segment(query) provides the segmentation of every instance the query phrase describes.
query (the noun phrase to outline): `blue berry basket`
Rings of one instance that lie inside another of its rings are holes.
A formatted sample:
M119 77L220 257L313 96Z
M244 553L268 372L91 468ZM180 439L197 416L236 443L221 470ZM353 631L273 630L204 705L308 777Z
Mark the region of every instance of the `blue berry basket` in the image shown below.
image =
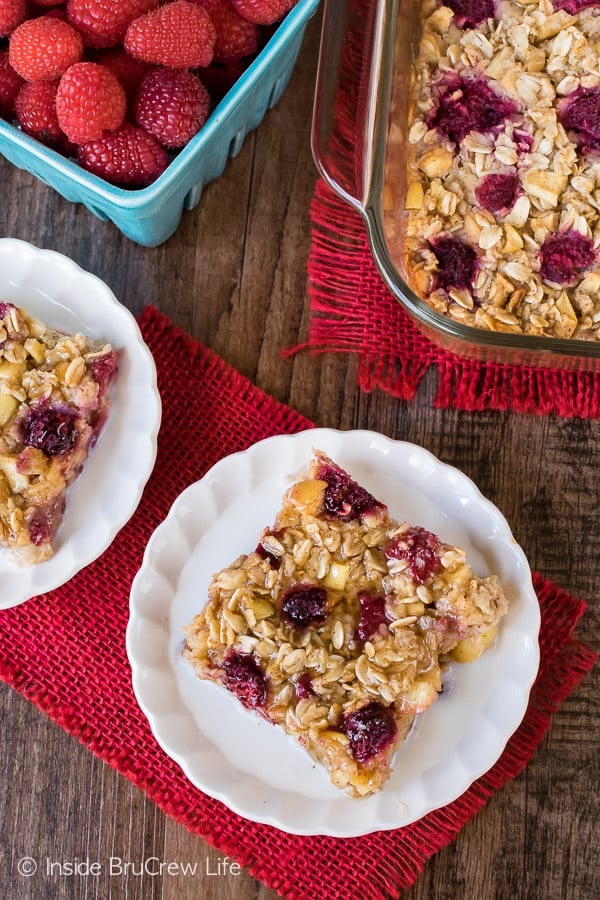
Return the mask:
M149 187L138 189L125 189L113 186L83 169L76 163L48 148L0 118L0 153L14 165L31 173L72 202L81 203L99 218L112 221L126 237L144 246L154 247L164 242L176 231L185 209L192 209L198 204L204 187L222 173L229 158L239 152L247 134L258 127L268 110L278 102L289 81L295 65L308 21L317 9L319 0L299 0L248 68L215 108L201 130L175 158L161 176Z

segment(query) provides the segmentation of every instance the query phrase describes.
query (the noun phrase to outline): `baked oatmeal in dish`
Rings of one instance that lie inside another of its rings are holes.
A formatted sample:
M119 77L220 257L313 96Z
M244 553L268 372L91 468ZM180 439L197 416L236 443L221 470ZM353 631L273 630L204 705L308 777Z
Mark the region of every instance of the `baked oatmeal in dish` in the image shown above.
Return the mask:
M391 254L414 291L437 311L467 325L498 332L599 341L600 335L600 3L576 0L425 0L416 4L422 16L410 98L408 138L406 145L400 129L391 126L386 231ZM394 196L403 198L400 209L394 210Z
M117 372L118 356L110 344L97 344L82 334L65 334L47 326L13 304L0 301L0 548L6 549L17 563L27 565L43 561L54 555L53 540L64 513L66 488L79 474L105 422L110 404L109 390Z
M449 545L426 529L393 519L387 508L325 454L316 451L306 475L288 489L272 527L264 530L255 549L215 574L208 589L208 603L187 628L184 654L200 678L218 683L235 695L241 703L291 734L327 771L333 784L355 798L378 792L388 777L394 750L408 734L415 716L426 710L440 694L442 666L452 657L462 662L474 659L492 643L498 622L507 610L507 601L498 577L477 578L467 563L464 550Z

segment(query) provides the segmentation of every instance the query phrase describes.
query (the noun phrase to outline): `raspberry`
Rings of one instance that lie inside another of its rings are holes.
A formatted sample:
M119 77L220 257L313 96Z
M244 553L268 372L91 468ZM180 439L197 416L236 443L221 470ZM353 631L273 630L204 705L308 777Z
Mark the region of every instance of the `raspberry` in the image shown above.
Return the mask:
M107 134L104 138L83 144L78 147L78 159L83 168L114 184L127 187L143 187L154 181L167 167L168 157L166 152L153 136L140 129L126 123L117 131Z
M470 289L473 285L478 266L478 258L475 250L459 238L447 235L438 237L431 241L431 247L439 265L436 274L436 288L450 289L448 288Z
M118 129L123 123L126 110L126 98L125 93L117 78L104 66L90 62L81 62L70 67L60 80L56 101L57 116L60 126L70 140L77 144L83 143L101 138L104 132Z
M385 596L371 594L365 591L361 591L358 595L358 599L360 607L360 616L357 631L358 639L363 642L370 640L373 635L379 632L380 626L384 624L387 626L388 620L386 615L385 600Z
M202 81L209 92L211 97L215 103L224 97L241 76L249 64L249 59L237 60L224 64L212 64L202 70Z
M281 564L281 558L277 556L264 546L262 539L254 550L261 557L259 558L268 560L269 564L273 569L278 570ZM271 535L277 539L281 534L278 530Z
M495 18L495 0L445 0L444 4L454 12L454 22L460 29L473 28L485 20Z
M64 495L59 495L44 506L32 507L25 515L30 538L33 544L37 546L51 540L64 510Z
M596 88L585 89L579 88L557 103L559 120L565 129L574 133L581 150L585 153L590 150L600 150L600 89Z
M210 102L209 94L198 78L190 72L162 68L148 72L142 82L135 107L135 115L137 123L167 148L178 148L184 146L197 132L207 118Z
M216 40L214 48L214 61L225 63L244 58L256 52L258 48L260 33L258 25L243 18L235 12L228 0L195 0L195 2L208 12L216 30Z
M140 86L144 77L151 69L150 65L142 61L132 58L121 46L97 51L95 55L95 61L109 69L119 81L125 92L128 103L128 111L131 115L132 120L134 117L134 106Z
M10 35L13 30L24 21L26 14L26 0L3 0L0 3L0 37L5 37Z
M545 239L540 251L541 257L541 276L544 280L557 284L574 284L578 279L581 272L593 265L596 256L593 243L588 237L574 230L569 230L550 235Z
M43 13L41 9L36 11L31 5L29 8L30 12L39 15L44 15L49 18L57 18L67 23L66 9L63 7L44 8ZM30 18L34 17L32 14Z
M281 617L288 625L298 628L304 628L324 621L327 617L327 594L325 589L309 584L297 584L288 589L283 599L281 611Z
M530 152L533 146L534 140L532 135L525 131L515 128L513 131L513 139L517 146L517 150L519 154L526 154Z
M271 25L280 19L296 4L297 0L231 0L231 5L238 14L249 21L259 25Z
M128 26L134 19L158 6L160 0L67 0L67 16L70 23L80 31L87 47L102 48L112 47L122 43Z
M58 6L63 4L64 0L35 0L35 6L40 7L46 7L48 8Z
M53 80L59 77L73 64L78 62L83 54L83 40L77 31L65 21L49 16L26 20L11 35L9 45L9 57L11 66L27 81Z
M87 364L95 381L98 383L98 395L100 399L105 395L118 370L118 354L113 348L110 351L100 356L96 356L87 360Z
M78 433L76 425L77 413L66 407L44 407L29 410L22 427L23 429L22 440L24 444L41 450L49 457L66 454L74 446Z
M375 499L369 492L350 477L345 471L331 463L322 463L319 468L318 477L327 483L324 504L327 512L344 520L359 518L372 513L385 510L384 505Z
M205 67L213 60L216 30L207 12L195 3L188 0L176 0L136 19L130 24L125 35L124 44L126 51L136 58L152 63L156 63L177 69Z
M0 116L8 119L12 117L15 101L23 82L19 75L14 71L9 62L9 56L8 51L0 51Z
M29 82L22 87L15 102L15 110L16 118L23 131L47 145L64 151L68 150L68 140L59 125L55 105L57 91L59 82L55 81Z
M471 78L458 76L454 73L448 73L437 87L437 103L428 115L428 125L438 130L441 134L458 143L471 131L486 133L492 132L503 124L505 120L517 112L518 107L513 101L496 93L489 85L486 79L480 76Z
M356 760L361 764L367 763L390 745L395 739L397 732L393 711L374 700L365 706L346 715L343 720L342 729L349 739L349 749Z
M475 189L476 199L480 206L493 213L505 215L511 210L518 196L519 190L519 178L515 172L502 174L491 173L483 177Z
M585 9L599 6L598 0L553 0L554 9L558 11L562 9L573 15L575 15Z
M313 696L317 696L315 690L313 689L311 676L307 673L303 673L295 680L294 685L296 696L298 700Z
M14 304L4 301L0 301L0 320L4 319L7 314L11 309L15 308Z
M267 698L267 692L265 676L253 656L234 651L230 651L223 662L224 676L223 681L225 686L234 693L243 705L249 708L256 708L264 705Z
M441 542L435 534L419 526L415 526L398 535L391 540L386 550L386 556L393 559L404 560L408 565L408 569L412 577L417 583L422 584L434 575L438 570L441 564L440 552L441 548Z

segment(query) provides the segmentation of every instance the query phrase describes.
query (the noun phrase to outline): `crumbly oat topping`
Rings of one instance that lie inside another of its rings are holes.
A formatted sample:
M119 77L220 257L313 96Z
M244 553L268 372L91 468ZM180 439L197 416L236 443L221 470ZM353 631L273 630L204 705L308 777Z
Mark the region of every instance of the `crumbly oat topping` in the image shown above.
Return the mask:
M117 369L117 354L109 344L97 345L82 334L65 334L48 327L12 304L0 301L0 548L8 549L16 561L22 564L36 563L49 558L53 554L52 540L62 517L66 488L79 473L104 422L109 408L108 387Z
M356 797L377 791L388 777L390 756L409 731L414 716L429 707L441 690L441 666L447 653L458 647L460 659L475 658L492 640L498 619L507 611L506 599L496 576L478 580L468 565L463 550L447 545L429 531L393 520L386 509L323 454L316 455L308 476L289 488L273 527L265 530L255 551L241 557L215 575L209 588L209 603L187 628L185 654L200 677L220 683L233 692L242 703L285 729L328 769L332 783Z
M574 14L566 10L579 5L546 0L498 0L484 8L494 16L475 23L478 6L453 0L445 7L435 0L423 0L419 51L414 75L407 148L399 127L390 129L390 159L385 217L388 240L395 264L406 273L411 287L437 311L467 325L499 332L594 340L600 339L600 8L586 8ZM404 191L398 172L406 153L410 162L404 212L395 201ZM441 259L435 245L442 239L455 239L451 262ZM459 243L476 252L476 265L465 274Z

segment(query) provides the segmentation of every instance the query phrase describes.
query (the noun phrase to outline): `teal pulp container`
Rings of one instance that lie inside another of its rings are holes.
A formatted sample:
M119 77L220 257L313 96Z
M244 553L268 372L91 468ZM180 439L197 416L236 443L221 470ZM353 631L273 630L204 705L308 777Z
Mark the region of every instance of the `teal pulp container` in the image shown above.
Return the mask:
M14 165L31 173L70 201L80 203L101 219L110 220L130 239L144 246L154 247L166 241L178 228L184 209L192 209L199 202L204 186L221 174L229 158L238 154L247 134L258 126L268 110L278 102L293 72L308 21L317 9L319 0L299 0L248 68L216 107L200 131L174 159L163 174L150 186L140 189L125 189L113 186L30 137L9 123L0 119L0 153Z

